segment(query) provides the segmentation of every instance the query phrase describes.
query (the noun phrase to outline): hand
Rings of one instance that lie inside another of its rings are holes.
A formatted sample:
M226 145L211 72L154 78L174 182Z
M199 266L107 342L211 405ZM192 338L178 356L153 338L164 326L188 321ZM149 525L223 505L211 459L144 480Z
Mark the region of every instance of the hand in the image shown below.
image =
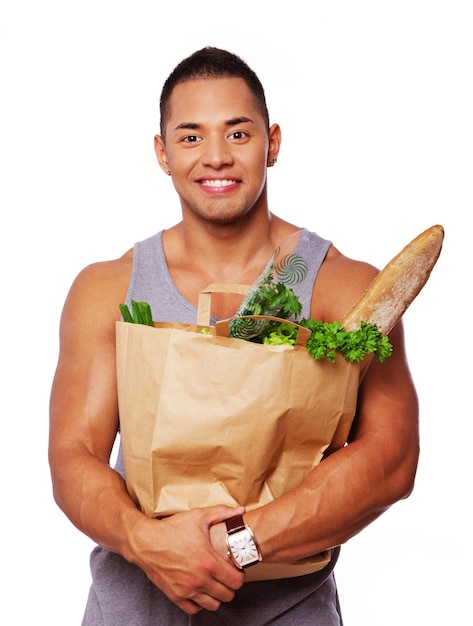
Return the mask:
M138 529L135 539L135 556L133 560L146 574L151 581L164 592L168 598L188 614L195 614L203 608L213 611L217 610L222 602L230 602L245 580L244 573L238 571L223 554L217 553L210 540L210 528L224 520L244 512L244 507L232 508L221 505L216 507L201 508L171 516L158 521L147 518L145 523Z

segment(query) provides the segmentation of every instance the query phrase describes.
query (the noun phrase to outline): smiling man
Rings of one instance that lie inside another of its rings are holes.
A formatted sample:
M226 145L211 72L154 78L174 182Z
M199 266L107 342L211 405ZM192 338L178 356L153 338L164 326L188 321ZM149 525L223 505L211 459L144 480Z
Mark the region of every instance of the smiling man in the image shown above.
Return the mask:
M345 257L328 241L269 212L267 192L267 168L275 165L281 144L280 126L270 123L263 89L255 73L236 55L214 48L204 48L180 63L164 84L161 100L161 130L154 143L159 166L172 178L182 210L181 222L136 244L119 259L90 265L81 272L72 285L62 314L60 355L52 391L49 457L56 501L74 524L98 544L91 556L92 583L83 623L87 626L143 626L176 624L341 625L342 621L334 575L339 546L366 527L396 501L411 494L418 460L417 398L406 360L401 323L390 334L394 355L383 364L372 361L359 389L357 412L348 445L323 460L296 488L266 505L250 511L222 506L199 508L157 520L144 515L127 493L121 448L115 469L110 466L110 454L119 430L115 354L115 323L119 318L119 302L149 301L156 321L196 322L198 295L210 282L252 284L264 269L274 250L284 242L308 261L308 279L293 289L303 304L302 316L328 321L341 320L378 272L371 265ZM320 571L297 577L248 582L239 562L243 555L250 562L285 563L313 555L334 547L332 560ZM213 321L234 315L239 302L232 295L213 299ZM244 547L234 539L237 532L246 542Z

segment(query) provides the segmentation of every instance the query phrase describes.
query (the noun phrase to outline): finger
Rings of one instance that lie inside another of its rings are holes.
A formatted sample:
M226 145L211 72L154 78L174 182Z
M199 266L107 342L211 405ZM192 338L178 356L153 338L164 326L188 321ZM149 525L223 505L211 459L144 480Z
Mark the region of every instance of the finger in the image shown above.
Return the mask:
M211 611L217 611L220 607L221 601L209 595L205 594L198 594L193 600L198 607Z
M233 517L237 515L241 515L245 512L245 508L241 506L235 507L228 507L224 505L217 505L219 506L212 507L208 509L204 509L206 522L211 525L224 521Z
M202 610L202 607L195 603L195 602L188 600L187 600L180 602L176 602L176 605L182 610L189 615L194 615Z

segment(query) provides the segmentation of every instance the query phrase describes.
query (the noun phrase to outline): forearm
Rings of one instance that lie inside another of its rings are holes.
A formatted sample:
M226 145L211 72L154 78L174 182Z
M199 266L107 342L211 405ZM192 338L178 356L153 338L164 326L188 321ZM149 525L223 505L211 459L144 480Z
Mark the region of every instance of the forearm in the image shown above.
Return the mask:
M136 524L146 522L147 518L141 513L129 495L123 478L105 462L77 444L76 447L50 451L50 461L54 496L58 505L76 527L94 541L110 550L122 554L127 560L132 560L131 530Z
M68 451L66 460L57 453L52 453L52 471L55 497L59 506L79 529L101 545L119 554L142 569L149 579L167 595L169 599L190 615L202 609L216 610L222 601L230 601L245 579L229 562L214 551L210 542L210 531L211 527L234 515L243 513L243 508L214 507L181 513L162 520L152 519L141 513L129 496L123 478L108 465L84 451Z
M268 562L285 562L307 557L332 547L342 544L362 530L386 510L391 504L408 495L411 489L417 461L417 449L414 441L411 450L404 452L402 460L398 463L386 458L382 449L375 453L368 453L366 441L362 444L356 442L342 449L318 465L297 488L265 506L245 514L245 520L253 529L260 545L264 559Z

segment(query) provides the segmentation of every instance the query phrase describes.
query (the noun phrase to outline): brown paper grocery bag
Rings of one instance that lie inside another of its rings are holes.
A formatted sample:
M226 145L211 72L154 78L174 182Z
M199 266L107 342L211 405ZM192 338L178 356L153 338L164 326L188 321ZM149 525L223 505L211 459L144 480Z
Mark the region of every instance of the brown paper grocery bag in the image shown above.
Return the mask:
M266 504L297 485L320 462L334 435L341 420L351 422L355 413L361 365L346 362L341 356L334 364L327 360L315 361L304 347L270 346L217 335L223 328L207 327L212 334L201 333L202 326L185 326L180 324L158 323L153 327L117 321L117 365L120 423L127 485L130 495L148 516L161 517L198 507L220 504L243 505L249 510ZM293 564L276 565L262 563L248 570L247 579L275 578L301 575L321 569L330 561L331 550Z

